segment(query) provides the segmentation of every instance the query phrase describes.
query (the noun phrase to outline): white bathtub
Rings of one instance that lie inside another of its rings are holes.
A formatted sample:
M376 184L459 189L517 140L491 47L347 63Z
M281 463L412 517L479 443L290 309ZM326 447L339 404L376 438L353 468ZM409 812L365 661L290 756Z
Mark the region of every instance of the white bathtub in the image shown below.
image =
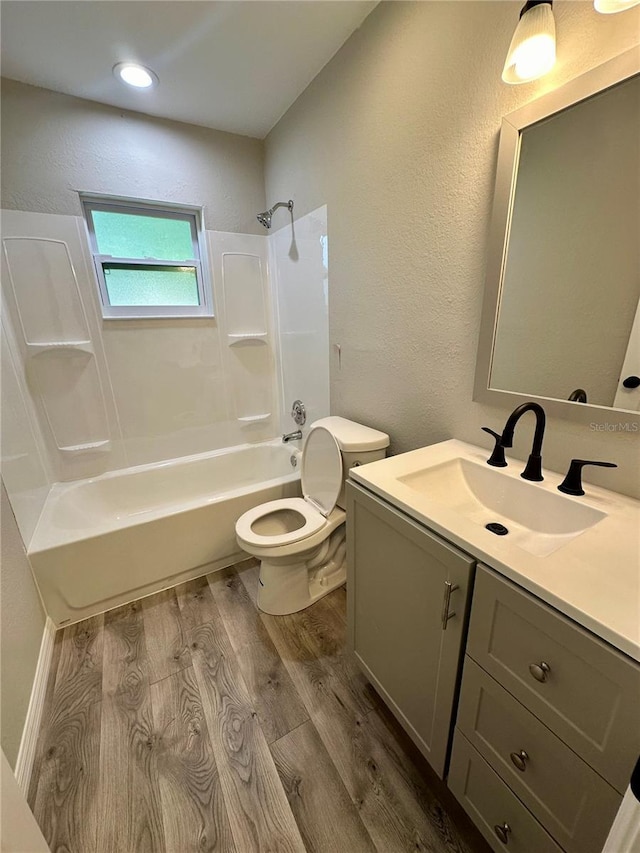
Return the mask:
M51 489L28 550L29 556L47 611L57 626L79 620L188 579L232 564L245 556L235 541L235 521L245 511L261 502L300 494L299 468L291 466L291 455L300 456L298 451L278 440L240 447L107 473L92 479L57 484Z

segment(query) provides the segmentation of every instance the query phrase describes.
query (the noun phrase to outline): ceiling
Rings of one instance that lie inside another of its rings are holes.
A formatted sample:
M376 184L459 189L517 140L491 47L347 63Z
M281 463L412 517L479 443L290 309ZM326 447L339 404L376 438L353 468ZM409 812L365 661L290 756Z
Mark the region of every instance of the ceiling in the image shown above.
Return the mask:
M377 4L366 0L265 0L216 2L137 0L96 0L92 3L85 0L6 0L2 4L2 75L19 81L111 105L262 139ZM114 78L111 68L120 61L136 61L153 69L161 83L151 90L132 90Z

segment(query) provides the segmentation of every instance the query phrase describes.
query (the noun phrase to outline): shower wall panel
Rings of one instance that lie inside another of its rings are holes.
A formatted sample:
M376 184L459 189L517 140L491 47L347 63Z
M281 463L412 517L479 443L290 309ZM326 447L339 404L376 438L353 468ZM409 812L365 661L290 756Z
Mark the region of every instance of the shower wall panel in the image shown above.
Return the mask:
M301 398L307 409L307 427L313 420L329 415L329 359L327 207L323 206L291 223L285 225L269 237L271 266L277 298L277 312L280 342L280 354L282 430L288 432L295 428L290 416L291 402Z
M123 455L113 444L119 437L118 422L102 345L81 221L74 217L5 211L2 217L2 285L6 308L6 323L10 326L15 346L15 355L43 437L48 462L56 481L88 476L126 463Z
M21 375L19 356L15 355L17 348L7 321L7 313L3 304L0 363L2 400L0 429L2 478L11 497L12 508L24 541L27 545L34 531L54 477L47 464L44 443L38 427L36 416L30 401L24 379Z
M273 436L278 429L276 357L277 340L271 303L271 293L268 262L268 244L264 237L216 232L209 232L209 252L211 258L216 299L220 307L220 320L229 410L232 416L231 429L238 443L265 439Z

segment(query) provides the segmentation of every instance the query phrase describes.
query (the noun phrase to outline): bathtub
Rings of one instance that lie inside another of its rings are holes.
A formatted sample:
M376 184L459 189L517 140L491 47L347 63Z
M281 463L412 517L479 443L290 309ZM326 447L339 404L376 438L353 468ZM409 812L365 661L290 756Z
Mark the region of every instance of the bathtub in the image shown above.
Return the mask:
M240 514L265 501L300 495L299 468L292 465L292 456L298 461L300 451L276 440L107 473L91 479L55 484L49 493L27 552L47 611L57 626L74 622L183 581L230 565L246 556L236 544L235 523Z

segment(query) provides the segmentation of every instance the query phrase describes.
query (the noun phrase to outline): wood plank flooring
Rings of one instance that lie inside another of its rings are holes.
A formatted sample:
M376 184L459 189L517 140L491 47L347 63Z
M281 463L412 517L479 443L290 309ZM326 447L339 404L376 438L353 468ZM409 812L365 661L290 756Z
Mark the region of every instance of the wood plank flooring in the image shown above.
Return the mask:
M488 846L382 704L345 649L345 594L340 588L303 612L284 617L270 617L256 610L257 565L248 561L63 629L57 635L29 796L31 807L54 853L384 853L488 853Z

